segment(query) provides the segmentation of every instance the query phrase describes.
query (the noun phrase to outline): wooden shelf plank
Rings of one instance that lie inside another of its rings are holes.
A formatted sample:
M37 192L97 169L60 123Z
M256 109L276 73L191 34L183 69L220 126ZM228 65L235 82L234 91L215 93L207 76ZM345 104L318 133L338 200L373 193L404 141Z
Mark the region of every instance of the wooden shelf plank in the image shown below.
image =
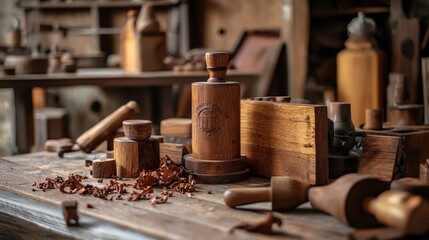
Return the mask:
M319 9L311 11L311 17L317 18L328 17L347 16L352 15L356 15L359 13L357 12L362 12L366 14L387 14L391 13L389 7L357 7L353 8L331 9Z
M25 1L20 3L19 6L25 9L58 9L79 8L86 8L97 7L104 8L139 7L146 3L151 2L156 6L174 6L181 2L180 1L174 0L164 0L160 1L79 1L63 2L51 1L45 2Z

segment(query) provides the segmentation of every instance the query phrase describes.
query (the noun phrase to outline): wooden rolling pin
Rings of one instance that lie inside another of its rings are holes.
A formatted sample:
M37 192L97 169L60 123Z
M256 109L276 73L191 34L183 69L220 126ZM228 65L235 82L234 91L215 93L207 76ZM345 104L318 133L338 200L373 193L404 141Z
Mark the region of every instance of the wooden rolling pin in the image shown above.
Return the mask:
M76 141L82 151L89 153L93 150L100 144L104 141L117 130L121 126L123 121L129 119L133 118L140 110L136 102L134 101L129 101L128 103L122 106L98 123L81 135Z
M311 204L314 208L326 212L352 227L359 228L373 227L377 226L381 223L397 228L408 234L423 234L429 230L429 222L425 220L429 213L429 202L425 200L420 196L415 195L405 192L391 190L387 191L388 185L384 182L373 176L357 174L349 174L343 176L333 183L329 185L321 187L314 187L309 190L309 199Z
M290 177L271 177L271 187L245 188L231 188L224 192L224 201L226 205L233 208L239 206L254 203L272 201L272 210L291 210L308 201L307 195L310 185L302 182Z

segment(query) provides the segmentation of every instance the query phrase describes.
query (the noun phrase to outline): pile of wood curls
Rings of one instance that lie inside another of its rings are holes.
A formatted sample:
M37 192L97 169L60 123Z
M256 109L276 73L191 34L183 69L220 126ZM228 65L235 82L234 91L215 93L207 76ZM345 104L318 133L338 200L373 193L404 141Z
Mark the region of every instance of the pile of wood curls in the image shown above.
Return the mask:
M181 166L179 167L170 161L166 161L161 167L153 171L149 171L143 170L138 176L134 184L121 183L111 179L106 186L100 187L89 184L85 185L81 182L89 177L76 174L71 174L65 179L59 176L52 178L47 178L39 184L36 183L32 184L43 191L51 189L59 189L60 192L68 194L91 195L98 198L106 200L122 200L122 194L129 194L128 201L149 200L149 203L153 205L167 202L168 197L172 196L174 191L184 194L188 194L195 191L195 181L192 175L187 176L185 169ZM149 196L154 192L153 187L162 188L161 197L155 196ZM127 187L132 187L137 190L130 192L127 191ZM98 180L97 183L102 183L103 181Z

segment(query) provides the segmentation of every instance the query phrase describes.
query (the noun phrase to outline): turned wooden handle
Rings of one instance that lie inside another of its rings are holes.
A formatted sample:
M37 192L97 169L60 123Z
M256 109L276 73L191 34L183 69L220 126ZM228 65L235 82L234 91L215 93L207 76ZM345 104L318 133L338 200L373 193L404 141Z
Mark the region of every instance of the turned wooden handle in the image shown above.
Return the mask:
M233 208L238 206L255 203L262 202L269 202L271 197L271 188L269 187L260 187L256 188L236 188L228 189L224 194L224 201L226 205Z
M98 123L81 135L76 141L82 151L89 153L93 150L110 136L121 126L123 121L134 117L139 111L139 107L135 101L131 101L121 107Z
M397 228L408 234L419 235L429 232L429 223L426 218L429 214L429 202L420 196L411 194L407 192L404 192L391 190L383 193L374 199L367 199L364 204L364 209L372 213L377 219L379 221L389 226Z
M225 82L226 77L226 73L229 60L229 54L226 52L210 52L206 53L206 59L207 69L209 73L209 77L208 82Z

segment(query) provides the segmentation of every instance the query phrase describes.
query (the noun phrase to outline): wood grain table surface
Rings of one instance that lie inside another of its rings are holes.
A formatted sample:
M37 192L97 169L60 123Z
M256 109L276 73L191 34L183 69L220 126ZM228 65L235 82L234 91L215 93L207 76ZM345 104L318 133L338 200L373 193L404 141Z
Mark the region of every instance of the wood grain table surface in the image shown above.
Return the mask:
M248 187L267 186L270 182L266 179L253 177L246 181L232 184L216 185L197 184L197 192L193 193L191 197L175 192L166 204L151 205L148 200L129 202L126 195L123 196L124 200L104 200L90 196L83 196L76 194L65 194L55 189L44 192L31 185L35 182L43 182L46 177L60 176L65 177L72 173L88 175L88 179L83 180L82 184L105 185L107 180L103 183L99 183L89 175L90 168L85 166L83 159L60 159L55 153L40 152L28 154L4 157L0 161L0 229L0 239L12 239L29 237L33 239L55 238L62 239L72 238L83 239L144 239L148 238L165 239L347 239L348 234L353 230L327 215L312 209L308 202L291 212L275 212L274 215L282 219L283 223L281 227L275 227L277 235L265 235L238 230L230 233L231 228L241 223L255 221L263 217L270 209L270 203L261 203L244 206L239 209L232 209L223 204L223 192L230 187ZM79 227L67 227L62 216L61 203L67 200L78 200L78 211L81 223ZM86 208L87 204L95 205L95 208ZM159 194L161 189L155 189L155 194ZM133 178L124 182L134 182ZM26 227L16 227L22 225Z

